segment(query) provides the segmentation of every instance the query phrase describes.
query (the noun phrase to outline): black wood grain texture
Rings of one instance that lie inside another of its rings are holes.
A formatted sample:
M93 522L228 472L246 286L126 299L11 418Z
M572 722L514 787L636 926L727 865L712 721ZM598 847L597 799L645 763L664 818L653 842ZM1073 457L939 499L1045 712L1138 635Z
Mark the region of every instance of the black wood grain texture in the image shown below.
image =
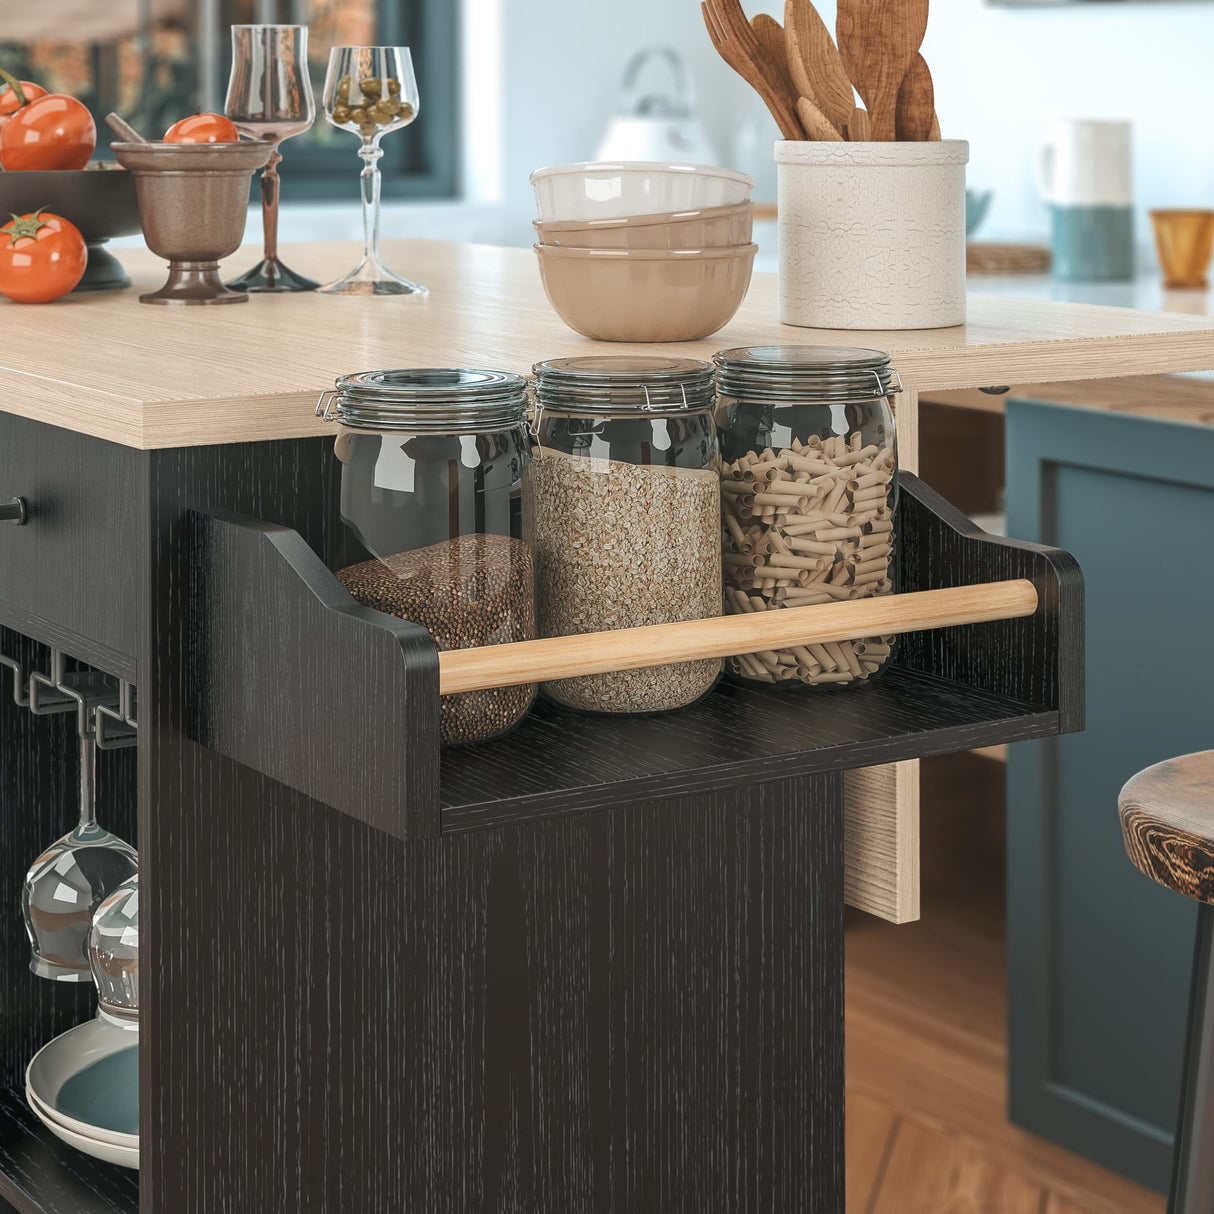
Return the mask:
M424 628L360 606L336 581L323 562L294 530L226 513L193 513L191 579L187 594L192 650L186 694L189 734L199 742L336 809L403 840L438 834L437 789L431 773L439 743L437 647Z
M1032 619L927 634L934 640L911 638L887 675L866 688L773 690L724 685L698 704L679 712L643 719L589 716L541 703L511 736L485 746L447 750L442 756L442 829L456 831L606 807L618 802L727 787L740 782L841 770L1057 733L1066 710L1072 728L1082 710L1082 585L1077 566L1066 554L985 536L914 477L906 476L900 517L909 590L1023 576L1035 581L1044 605ZM265 529L254 520L229 518L202 525L208 547L196 566L210 648L197 650L193 667L201 691L188 697L203 710L191 736L227 755L400 836L409 834L400 817L400 779L387 782L391 803L372 805L365 776L372 754L383 754L381 725L404 736L393 714L425 721L420 704L430 692L400 669L400 682L380 685L381 701L369 700L342 664L346 643L327 633L357 608L320 563L281 529ZM303 602L310 613L302 634L314 639L298 650L303 688L325 686L347 728L332 737L304 724L300 710L288 714L272 704L297 703L302 683L250 657L278 646ZM408 771L426 749L414 729L397 757ZM401 635L401 624L364 610L356 618ZM385 661L365 657L356 664L373 678ZM364 700L362 714L349 707L349 692ZM362 752L363 739L375 737L377 746Z
M159 958L154 1006L155 1060L148 1119L155 1214L211 1214L215 1210L457 1214L635 1214L770 1214L775 1210L837 1211L842 1209L841 777L781 782L632 805L561 821L403 844L201 747L186 744L154 778L161 805L157 872L159 937L183 942Z
M29 518L23 527L0 522L0 622L45 642L61 645L75 656L95 662L110 673L134 678L139 618L138 576L142 561L141 524L144 511L141 454L132 449L4 413L0 418L0 502L19 496L27 501Z
M844 770L1057 733L1058 715L1027 703L895 666L868 687L784 691L723 683L699 703L677 712L650 717L586 716L542 700L516 730L502 739L479 747L444 750L442 757L442 830L456 831L602 808L622 797L636 798L706 791L758 780Z
M79 756L74 716L36 717L13 702L8 670L0 673L0 904L5 910L0 916L0 1196L22 1212L44 1211L68 1214L134 1210L138 1183L123 1171L90 1161L53 1139L24 1105L24 1071L31 1058L46 1042L96 1013L93 985L50 982L29 971L30 951L20 912L20 896L25 872L38 854L73 828L78 817L77 781ZM127 751L103 753L98 759L98 818L104 825L135 844L135 754ZM49 653L45 648L6 629L0 629L0 652L21 661L25 670L48 669Z
M23 1095L16 1091L0 1090L0 1198L9 1205L0 1204L0 1209L13 1209L23 1214L135 1214L139 1204L139 1173L86 1156L55 1139L27 1106Z
M1017 578L1033 581L1041 604L1032 617L909 634L900 641L898 664L1058 711L1059 732L1079 732L1084 726L1084 593L1082 573L1074 557L1061 550L986 534L917 478L907 473L900 478L899 528L901 588L906 592Z

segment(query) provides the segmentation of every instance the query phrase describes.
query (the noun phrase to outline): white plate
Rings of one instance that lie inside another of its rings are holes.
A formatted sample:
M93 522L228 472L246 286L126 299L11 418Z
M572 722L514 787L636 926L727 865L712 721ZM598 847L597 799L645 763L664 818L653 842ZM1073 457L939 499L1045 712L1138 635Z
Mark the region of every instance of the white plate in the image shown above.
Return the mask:
M68 1145L89 1156L135 1170L139 1169L139 1150L106 1142L80 1134L60 1124L48 1115L27 1084L26 1093L31 1109L54 1135Z
M138 1086L138 1034L96 1019L80 1025L48 1043L34 1057L26 1071L26 1089L38 1102L35 1112L74 1135L98 1143L103 1143L137 1155L140 1138L126 1127L137 1120Z

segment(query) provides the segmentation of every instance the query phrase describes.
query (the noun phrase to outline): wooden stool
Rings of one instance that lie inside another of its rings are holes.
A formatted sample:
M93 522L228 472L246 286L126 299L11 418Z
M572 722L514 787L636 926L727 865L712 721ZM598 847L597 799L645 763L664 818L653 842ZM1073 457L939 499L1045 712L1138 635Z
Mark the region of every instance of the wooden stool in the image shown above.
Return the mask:
M1158 764L1136 775L1124 787L1119 798L1120 821L1127 853L1137 868L1157 882L1200 903L1183 1070L1181 1107L1175 1139L1168 1214L1210 1214L1214 1209L1214 891L1214 751L1206 751Z

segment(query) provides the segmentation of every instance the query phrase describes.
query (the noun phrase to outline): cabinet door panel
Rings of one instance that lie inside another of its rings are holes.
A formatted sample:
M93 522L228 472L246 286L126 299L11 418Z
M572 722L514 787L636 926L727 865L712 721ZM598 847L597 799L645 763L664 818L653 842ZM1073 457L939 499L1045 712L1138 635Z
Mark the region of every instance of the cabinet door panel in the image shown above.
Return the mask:
M1066 547L1084 568L1087 588L1087 732L1013 748L1009 768L1009 1028L1011 1112L1018 1123L1152 1187L1165 1186L1176 1110L1195 917L1194 905L1154 885L1131 866L1124 853L1116 812L1117 793L1126 779L1147 765L1214 744L1214 630L1208 627L1214 584L1214 430L1012 401L1008 410L1010 534Z

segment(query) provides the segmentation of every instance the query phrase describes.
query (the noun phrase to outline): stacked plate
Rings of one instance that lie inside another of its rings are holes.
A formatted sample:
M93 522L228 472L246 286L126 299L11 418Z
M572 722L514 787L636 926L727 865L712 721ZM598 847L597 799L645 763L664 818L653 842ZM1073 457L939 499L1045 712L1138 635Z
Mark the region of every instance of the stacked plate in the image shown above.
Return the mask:
M96 1158L133 1169L139 1168L139 1065L138 1061L139 969L139 874L120 884L96 909L89 932L89 961L99 1001L97 1018L72 1029L51 1041L35 1054L26 1071L26 1098L32 1110L54 1135L69 1146Z
M82 1024L51 1041L36 1054L26 1071L26 1098L32 1110L57 1138L87 1155L136 1170L139 1166L138 1100L138 1033L98 1019Z
M542 169L532 175L539 216L534 225L540 240L535 246L546 293L555 310L570 327L588 337L609 341L668 342L696 340L714 333L732 319L748 290L757 246L752 241L754 205L749 198L755 182L742 172L711 167L639 162L573 164Z

